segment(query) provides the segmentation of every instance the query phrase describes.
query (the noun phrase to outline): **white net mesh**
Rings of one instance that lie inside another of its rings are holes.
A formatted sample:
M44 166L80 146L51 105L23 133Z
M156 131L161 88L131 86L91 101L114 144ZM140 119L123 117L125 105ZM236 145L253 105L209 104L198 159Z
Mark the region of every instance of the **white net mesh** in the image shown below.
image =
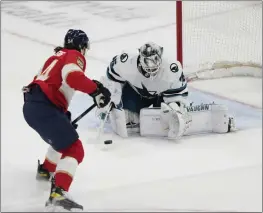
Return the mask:
M262 1L238 1L234 2L220 1L188 1L183 1L183 59L185 69L193 67L203 70L213 66L213 63L217 62L217 69L220 65L224 66L227 63L231 62L231 67L235 64L242 67L244 62L247 66L251 65L261 69L262 65Z

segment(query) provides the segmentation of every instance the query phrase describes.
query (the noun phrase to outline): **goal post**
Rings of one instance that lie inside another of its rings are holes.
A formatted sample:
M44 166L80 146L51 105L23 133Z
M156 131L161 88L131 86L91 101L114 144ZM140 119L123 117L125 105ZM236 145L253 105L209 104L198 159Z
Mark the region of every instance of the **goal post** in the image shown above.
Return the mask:
M183 34L182 36L183 32L182 17L183 16L182 11L182 1L176 1L176 29L177 43L177 59L182 65L183 67Z

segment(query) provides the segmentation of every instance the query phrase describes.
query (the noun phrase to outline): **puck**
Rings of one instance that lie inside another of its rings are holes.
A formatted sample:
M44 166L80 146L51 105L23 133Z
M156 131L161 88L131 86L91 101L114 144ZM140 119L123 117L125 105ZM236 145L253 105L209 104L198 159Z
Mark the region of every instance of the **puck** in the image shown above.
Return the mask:
M105 140L104 143L105 145L112 144L112 140Z

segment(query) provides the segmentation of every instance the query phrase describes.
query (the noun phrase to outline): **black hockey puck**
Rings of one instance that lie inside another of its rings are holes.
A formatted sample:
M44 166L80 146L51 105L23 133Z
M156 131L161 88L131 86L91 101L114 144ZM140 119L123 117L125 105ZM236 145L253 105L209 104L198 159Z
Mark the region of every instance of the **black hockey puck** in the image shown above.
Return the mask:
M112 144L112 140L105 140L104 143L105 145Z

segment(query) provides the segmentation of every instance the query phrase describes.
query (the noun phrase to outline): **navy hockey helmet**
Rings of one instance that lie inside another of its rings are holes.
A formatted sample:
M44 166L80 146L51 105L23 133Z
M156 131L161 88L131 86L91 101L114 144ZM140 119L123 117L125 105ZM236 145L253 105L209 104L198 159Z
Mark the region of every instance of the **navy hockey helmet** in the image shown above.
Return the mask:
M81 30L69 29L65 36L64 41L64 48L70 49L74 49L80 51L88 49L89 51L90 47L90 44L89 39L85 32Z
M152 42L147 42L139 48L140 59L139 59L142 69L152 77L156 76L157 72L161 69L160 68L162 61L163 47L160 46Z

